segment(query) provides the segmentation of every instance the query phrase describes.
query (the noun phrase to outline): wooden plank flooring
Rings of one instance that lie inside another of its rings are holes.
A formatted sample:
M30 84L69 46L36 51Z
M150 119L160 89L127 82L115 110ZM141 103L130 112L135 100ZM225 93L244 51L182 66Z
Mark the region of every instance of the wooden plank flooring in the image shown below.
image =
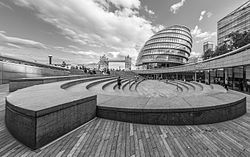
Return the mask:
M220 156L225 157L232 156L239 157L237 156L250 157L250 96L248 96L248 113L241 117L230 121L220 123L205 125L181 126L148 125L127 123L97 118L86 124L62 138L45 147L35 151L33 151L19 143L9 134L5 126L4 119L4 110L0 111L0 156L15 156L19 157L34 156L52 156L59 157L84 156L123 157L136 157L140 156L145 157L171 156L178 157L205 157ZM1 94L0 109L4 107L4 96L7 94ZM7 93L5 87L0 87L1 93Z

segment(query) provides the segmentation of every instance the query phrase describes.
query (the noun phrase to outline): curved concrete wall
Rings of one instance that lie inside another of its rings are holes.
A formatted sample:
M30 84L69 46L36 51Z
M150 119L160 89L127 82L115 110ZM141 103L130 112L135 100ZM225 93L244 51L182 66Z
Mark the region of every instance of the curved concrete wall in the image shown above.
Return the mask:
M32 66L23 64L19 64L7 62L0 62L0 84L8 83L10 79L25 78L41 77L48 76L62 76L69 75L69 71L56 69L53 69L41 67Z
M242 99L226 104L215 106L204 107L190 108L168 109L154 109L122 108L118 108L106 106L97 106L97 115L98 117L107 119L114 120L122 121L132 123L148 124L163 125L191 125L208 124L221 122L234 119L243 115L246 113L246 98L242 98Z
M96 117L97 96L88 92L82 93L68 93L64 91L60 86L74 81L62 81L64 82L55 83L43 84L22 89L16 91L11 93L6 97L5 114L5 123L7 128L12 135L21 142L32 149L36 149L41 147L47 144ZM83 80L91 80L95 78L87 78Z

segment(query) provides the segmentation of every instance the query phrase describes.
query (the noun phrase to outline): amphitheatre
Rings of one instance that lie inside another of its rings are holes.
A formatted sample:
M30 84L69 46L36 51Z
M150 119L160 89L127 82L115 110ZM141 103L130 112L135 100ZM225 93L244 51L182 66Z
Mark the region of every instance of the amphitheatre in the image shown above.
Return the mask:
M140 156L194 156L205 155L212 156L221 155L230 156L249 155L249 114L246 110L246 96L233 91L228 91L220 85L214 84L209 85L194 81L170 80L146 80L142 77L136 82L133 77L137 74L133 72L115 72L122 76L122 88L118 89L116 83L117 76L103 76L99 75L91 76L76 76L17 79L10 81L9 90L14 91L7 96L5 114L7 130L4 124L4 117L1 118L1 154L27 155L31 156L35 155L39 156L51 154L58 155L63 154L85 156L99 155L110 156L127 155L132 157L134 153ZM32 132L37 133L32 136ZM63 130L67 132L58 131Z
M168 67L164 63L165 68L122 71L111 71L110 75L104 75L100 72L93 74L87 74L80 70L73 72L63 68L20 60L12 58L2 57L1 65L3 70L1 83L9 82L0 86L1 95L0 118L0 156L113 156L243 156L250 156L250 118L249 109L250 95L235 90L240 72L231 75L230 69L243 70L242 79L249 77L247 69L250 62L250 44L223 55L201 62ZM228 90L214 81L222 75L219 75L223 68L223 79L228 78L233 83ZM148 48L153 48L147 45L139 56L151 66L148 55L142 53L149 53ZM117 77L121 77L122 86L118 90ZM178 61L186 59L185 55L180 54L181 58L174 58Z

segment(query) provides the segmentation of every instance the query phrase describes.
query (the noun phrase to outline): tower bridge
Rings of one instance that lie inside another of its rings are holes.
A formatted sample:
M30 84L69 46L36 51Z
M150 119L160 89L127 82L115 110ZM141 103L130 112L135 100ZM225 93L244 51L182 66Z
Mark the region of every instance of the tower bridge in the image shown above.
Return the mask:
M124 56L126 57L123 59L111 59L107 58L104 54L103 56L101 56L99 61L98 63L98 67L99 71L101 69L109 69L109 63L112 62L124 62L125 64L125 70L131 70L131 62L132 58L128 56Z

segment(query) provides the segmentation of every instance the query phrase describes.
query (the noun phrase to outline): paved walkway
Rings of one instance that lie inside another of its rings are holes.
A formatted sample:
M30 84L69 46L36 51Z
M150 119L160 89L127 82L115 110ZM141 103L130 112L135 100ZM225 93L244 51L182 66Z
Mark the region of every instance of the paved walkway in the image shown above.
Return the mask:
M0 156L54 156L58 157L63 156L108 156L106 157L113 156L117 157L122 156L130 156L134 157L141 156L149 156L153 157L158 156L209 156L250 156L250 96L247 96L248 113L241 117L234 120L221 123L206 125L180 126L171 126L149 125L135 124L96 118L88 123L51 144L38 150L33 151L16 141L8 132L4 124L4 110L0 110ZM4 109L4 96L6 95L8 87L5 84L0 87L0 109Z

